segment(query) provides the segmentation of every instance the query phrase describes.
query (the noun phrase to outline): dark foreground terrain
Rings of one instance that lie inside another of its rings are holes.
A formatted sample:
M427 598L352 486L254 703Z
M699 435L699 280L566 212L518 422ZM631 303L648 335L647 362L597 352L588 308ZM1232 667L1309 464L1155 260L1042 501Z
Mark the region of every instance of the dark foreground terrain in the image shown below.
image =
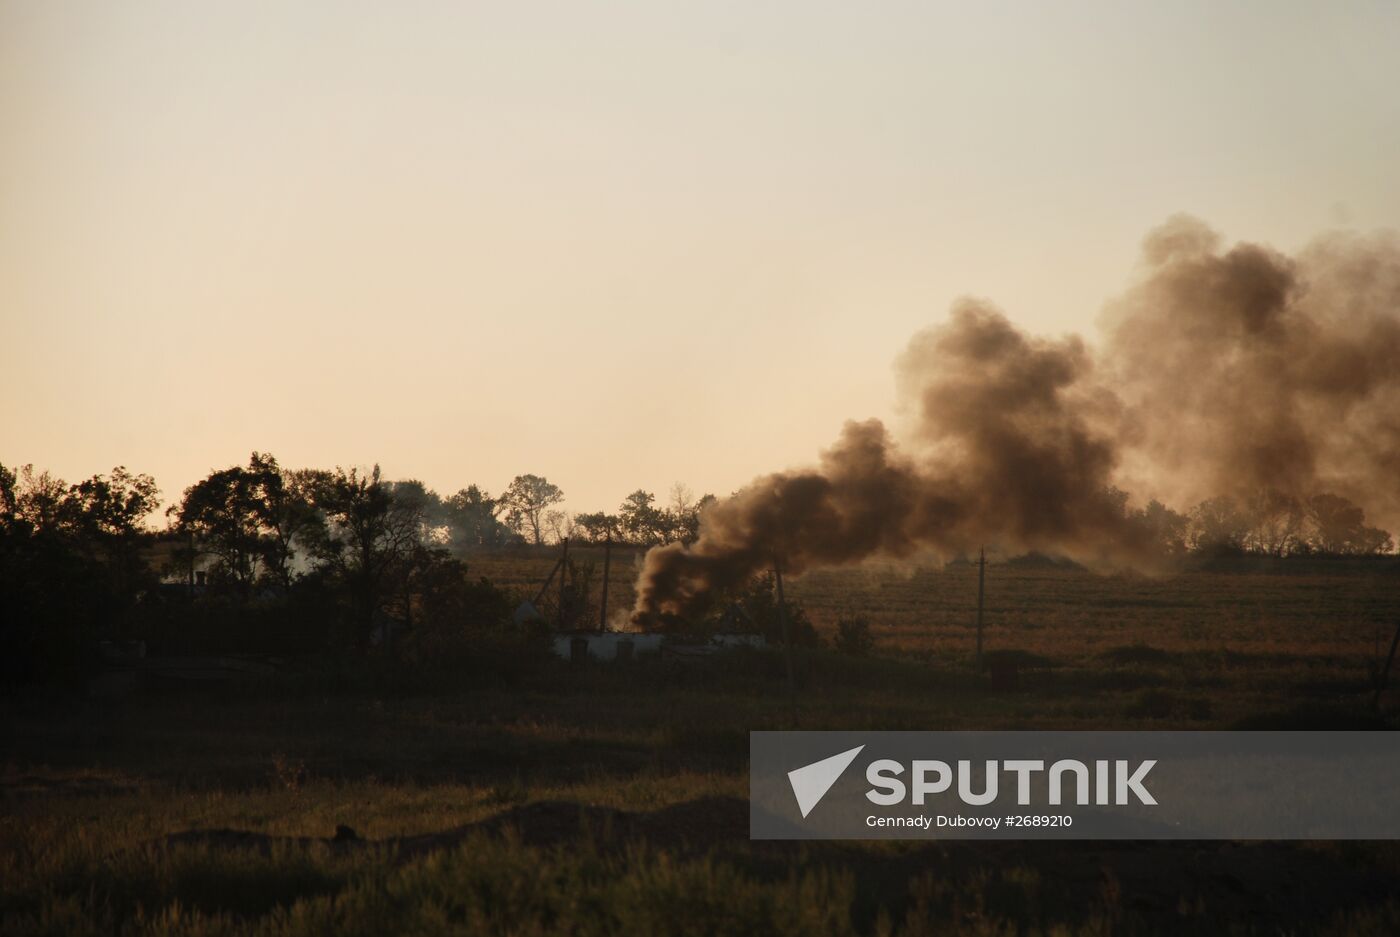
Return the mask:
M1170 581L1104 579L1067 569L997 567L989 579L989 647L1019 660L1014 684L994 684L970 665L969 570L875 571L810 577L794 586L821 632L855 607L870 618L877 645L869 658L819 648L800 655L797 710L790 708L778 654L741 651L723 661L676 667L656 660L571 666L525 641L500 640L461 660L291 664L278 680L235 688L148 687L116 700L53 692L12 695L0 705L5 765L0 780L0 932L19 934L451 933L1068 934L1089 933L1400 934L1400 848L1390 843L750 843L747 837L747 732L767 728L1391 728L1393 698L1372 710L1372 679L1398 608L1393 567L1344 570L1217 569Z

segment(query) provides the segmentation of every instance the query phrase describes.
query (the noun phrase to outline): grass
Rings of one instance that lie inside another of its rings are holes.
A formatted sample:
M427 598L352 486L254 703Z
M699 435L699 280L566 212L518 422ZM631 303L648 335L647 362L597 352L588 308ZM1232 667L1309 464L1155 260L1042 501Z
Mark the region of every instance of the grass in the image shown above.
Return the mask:
M543 657L489 680L480 666L411 674L329 693L314 682L271 690L135 696L113 703L40 695L12 696L0 705L0 934L638 933L877 934L1394 933L1400 930L1400 850L1390 843L750 843L747 838L747 732L765 728L1253 728L1390 726L1368 711L1370 670L1400 613L1394 566L1199 569L1176 579L1099 578L1068 568L989 567L987 646L1024 663L1015 689L997 689L970 665L975 570L876 568L809 575L791 586L825 635L854 611L871 620L876 650L863 659L820 650L800 656L798 710L788 707L781 659L770 653L738 653L722 666L672 671L653 662L575 667ZM473 571L525 585L553 561L543 550L478 559ZM626 602L625 580L610 600Z

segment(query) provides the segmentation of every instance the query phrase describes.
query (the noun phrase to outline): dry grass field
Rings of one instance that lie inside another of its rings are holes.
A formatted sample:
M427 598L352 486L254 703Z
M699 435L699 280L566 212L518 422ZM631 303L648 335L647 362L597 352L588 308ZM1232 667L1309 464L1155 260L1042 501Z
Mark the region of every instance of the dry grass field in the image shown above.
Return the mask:
M138 694L114 703L55 696L12 696L1 702L0 932L20 934L624 933L1095 934L1125 933L1392 934L1400 931L1400 853L1392 844L1072 843L751 844L747 838L747 732L775 728L1069 728L1390 727L1394 698L1373 715L1369 674L1400 613L1395 561L1350 564L1226 565L1163 580L1106 577L1040 564L990 564L987 579L987 649L1022 653L1018 685L996 688L971 667L976 568L876 568L812 574L790 588L825 635L842 615L867 616L877 639L873 656L853 659L826 648L801 653L797 711L789 708L777 654L741 652L720 666L675 671L652 661L571 666L523 643L452 661L375 666L357 681L333 682L310 670L274 687ZM550 569L548 550L475 558L471 569L524 594ZM627 606L632 558L618 551L613 603Z
M1101 727L1105 711L1133 726L1144 720L1160 727L1222 727L1282 710L1347 704L1364 695L1400 619L1400 559L1275 559L1240 557L1196 563L1178 575L1156 578L1133 574L1101 576L1068 565L1022 560L988 562L985 587L984 646L989 653L1010 653L1032 664L1021 682L1037 689L1035 706L979 701L965 716L965 727ZM789 598L802 603L820 634L830 641L841 618L861 617L869 621L879 658L924 662L957 685L974 656L977 570L973 563L925 563L874 563L855 569L816 571L788 583ZM523 549L473 559L470 569L522 594L533 594L558 557L554 550ZM614 549L609 603L612 609L630 609L640 550ZM582 546L570 554L595 568L595 595L601 579L602 549ZM939 723L964 722L964 714L944 712Z
M992 560L988 565L985 608L986 646L1022 649L1067 660L1088 660L1116 646L1146 644L1173 652L1225 652L1264 655L1374 655L1378 644L1387 643L1400 611L1400 561L1393 557L1273 560L1243 556L1196 564L1178 575L1157 578L1131 574L1104 576L1048 562ZM873 563L853 569L817 571L788 582L789 597L803 603L820 631L831 633L838 617L860 615L871 621L881 648L940 658L962 655L970 645L976 605L977 567L968 563ZM470 572L525 595L535 592L559 556L554 549L523 548L470 558ZM614 547L609 601L611 610L630 608L641 549ZM594 567L595 596L601 579L602 548L572 547L570 557Z

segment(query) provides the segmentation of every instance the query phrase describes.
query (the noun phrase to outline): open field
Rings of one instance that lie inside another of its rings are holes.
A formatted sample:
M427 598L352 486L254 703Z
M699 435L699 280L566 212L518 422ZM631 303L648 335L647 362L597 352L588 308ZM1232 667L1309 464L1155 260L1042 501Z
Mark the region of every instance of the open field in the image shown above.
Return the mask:
M1373 654L1378 642L1388 641L1400 609L1400 558L1385 556L1365 558L1229 558L1195 564L1180 575L1156 578L1133 574L1101 576L1047 562L988 562L986 620L988 647L1013 647L1061 656L1090 657L1115 645L1145 643L1173 651L1229 651L1238 653ZM884 649L955 657L968 648L976 603L976 565L970 564L871 563L855 569L818 571L788 582L789 597L803 602L818 629L830 633L839 617L858 614L869 618ZM522 548L469 557L469 571L522 594L533 594L558 558L557 548ZM609 601L611 610L630 608L634 597L633 583L643 550L614 547ZM595 567L595 596L601 579L602 547L574 546L569 556Z
M987 568L984 641L987 651L1031 654L1041 663L1025 679L1038 683L1044 698L1028 711L981 703L967 714L969 728L1101 728L1103 718L1133 720L1139 710L1181 728L1224 727L1247 717L1276 710L1286 702L1330 703L1360 692L1384 657L1400 613L1400 559L1382 557L1359 560L1230 558L1199 565L1175 577L1100 576L1078 569L1037 562L990 563ZM840 618L862 616L870 622L878 654L957 672L969 664L975 646L976 565L871 564L857 569L818 571L789 582L788 595L803 604L819 633L830 639ZM471 560L471 572L531 595L554 563L556 551L517 550ZM614 550L610 608L630 609L638 549ZM601 570L601 548L585 547L570 552ZM963 727L961 713L943 710L937 725ZM864 699L860 708L868 711L875 701Z
M747 731L770 728L1067 728L1390 727L1394 718L1371 714L1369 675L1400 613L1396 564L1386 562L1199 571L1170 580L1106 578L1040 565L988 567L987 648L1025 652L1018 686L994 689L970 664L976 568L862 570L811 575L791 585L823 633L843 614L869 617L877 639L874 657L856 660L825 649L801 654L798 711L789 709L776 654L742 652L720 666L674 671L652 662L574 667L522 648L512 665L439 663L429 675L382 664L372 678L334 688L313 675L277 688L137 695L114 703L36 695L3 701L0 933L776 933L1394 933L1400 930L1400 851L1393 844L999 843L750 844L747 838ZM549 571L548 552L521 551L472 561L472 570L522 590ZM616 603L626 603L630 566L615 555Z

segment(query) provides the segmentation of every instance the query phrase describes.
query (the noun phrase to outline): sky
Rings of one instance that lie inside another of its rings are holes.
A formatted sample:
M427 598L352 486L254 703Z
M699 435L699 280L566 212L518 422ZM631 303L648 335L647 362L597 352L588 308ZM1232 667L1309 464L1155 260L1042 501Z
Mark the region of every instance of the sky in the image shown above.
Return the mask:
M473 482L497 493L518 473L540 473L562 487L573 511L612 508L634 488L728 493L763 472L811 463L849 418L896 417L891 364L915 331L940 321L958 296L986 297L1035 333L1093 332L1102 306L1130 282L1143 234L1178 211L1200 216L1228 236L1294 250L1325 231L1400 226L1400 4L1389 2L962 3L904 2L623 3L87 2L0 0L0 462L45 467L72 481L120 465L154 474L166 497L259 449L292 468L381 464L387 477L420 479L446 495Z

